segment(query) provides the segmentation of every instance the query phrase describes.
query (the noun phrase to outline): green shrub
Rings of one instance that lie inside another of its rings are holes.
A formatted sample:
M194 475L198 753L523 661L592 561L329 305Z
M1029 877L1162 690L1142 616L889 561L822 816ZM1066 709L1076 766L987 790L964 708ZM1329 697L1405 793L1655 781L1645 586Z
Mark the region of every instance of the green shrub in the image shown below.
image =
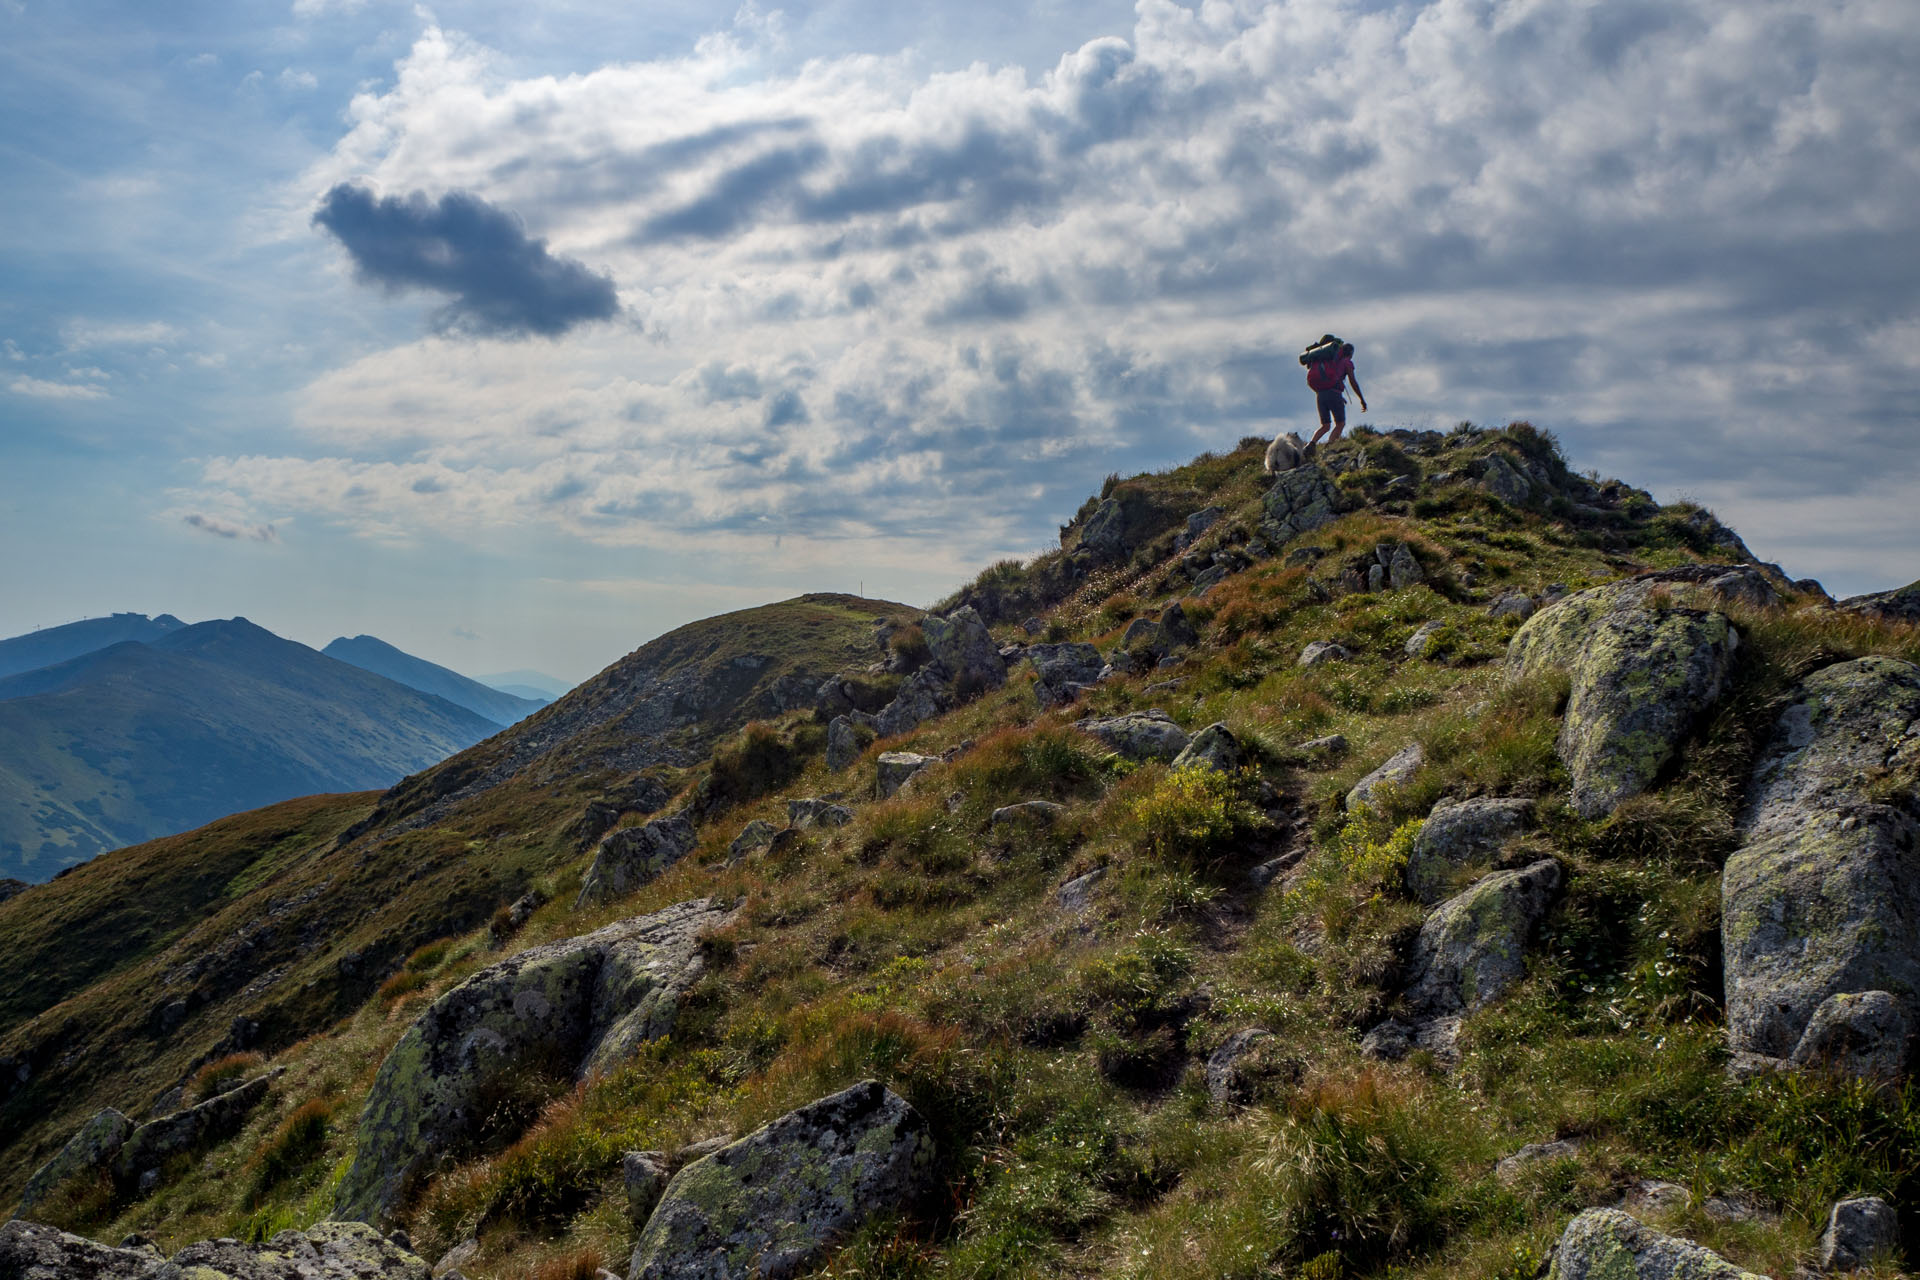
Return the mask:
M1158 777L1146 794L1134 800L1126 813L1124 828L1134 846L1161 859L1211 860L1225 854L1264 823L1264 818L1243 796L1257 778L1223 773L1201 766L1193 766L1168 771Z

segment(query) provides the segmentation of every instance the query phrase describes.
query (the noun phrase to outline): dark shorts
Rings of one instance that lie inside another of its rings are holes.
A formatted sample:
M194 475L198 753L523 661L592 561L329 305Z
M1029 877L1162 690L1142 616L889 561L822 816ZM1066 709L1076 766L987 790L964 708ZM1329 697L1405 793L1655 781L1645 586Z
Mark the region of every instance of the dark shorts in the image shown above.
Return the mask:
M1344 426L1345 418L1345 399L1342 389L1333 389L1316 392L1319 417L1322 427L1337 423Z

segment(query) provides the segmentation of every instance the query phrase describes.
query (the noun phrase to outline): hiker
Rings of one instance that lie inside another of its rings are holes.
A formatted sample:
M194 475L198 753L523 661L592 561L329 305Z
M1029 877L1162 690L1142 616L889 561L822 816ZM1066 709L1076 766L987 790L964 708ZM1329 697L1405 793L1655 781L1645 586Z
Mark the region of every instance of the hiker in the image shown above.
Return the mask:
M1352 357L1355 347L1350 343L1340 343L1336 349L1309 361L1309 356L1323 351L1337 341L1330 335L1301 357L1307 365L1308 386L1316 392L1320 427L1306 446L1307 451L1314 451L1323 436L1331 443L1341 438L1345 424L1345 384L1350 383L1364 413L1367 406L1356 377Z

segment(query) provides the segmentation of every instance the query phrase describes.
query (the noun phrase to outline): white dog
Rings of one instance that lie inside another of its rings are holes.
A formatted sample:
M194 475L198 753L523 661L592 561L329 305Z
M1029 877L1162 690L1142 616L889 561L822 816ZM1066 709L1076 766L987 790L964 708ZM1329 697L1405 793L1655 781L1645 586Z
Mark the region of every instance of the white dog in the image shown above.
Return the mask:
M1264 471L1268 474L1276 474L1298 468L1304 459L1305 444L1296 433L1290 431L1274 439L1265 454Z

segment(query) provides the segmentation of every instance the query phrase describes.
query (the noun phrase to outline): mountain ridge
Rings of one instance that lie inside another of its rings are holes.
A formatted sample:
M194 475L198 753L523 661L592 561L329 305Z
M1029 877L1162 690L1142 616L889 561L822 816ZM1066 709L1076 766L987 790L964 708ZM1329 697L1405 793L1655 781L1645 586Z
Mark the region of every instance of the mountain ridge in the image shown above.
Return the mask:
M405 652L373 636L363 634L352 638L338 637L320 651L327 656L379 674L414 689L436 695L476 713L505 728L551 702L550 698L528 699L492 687Z

